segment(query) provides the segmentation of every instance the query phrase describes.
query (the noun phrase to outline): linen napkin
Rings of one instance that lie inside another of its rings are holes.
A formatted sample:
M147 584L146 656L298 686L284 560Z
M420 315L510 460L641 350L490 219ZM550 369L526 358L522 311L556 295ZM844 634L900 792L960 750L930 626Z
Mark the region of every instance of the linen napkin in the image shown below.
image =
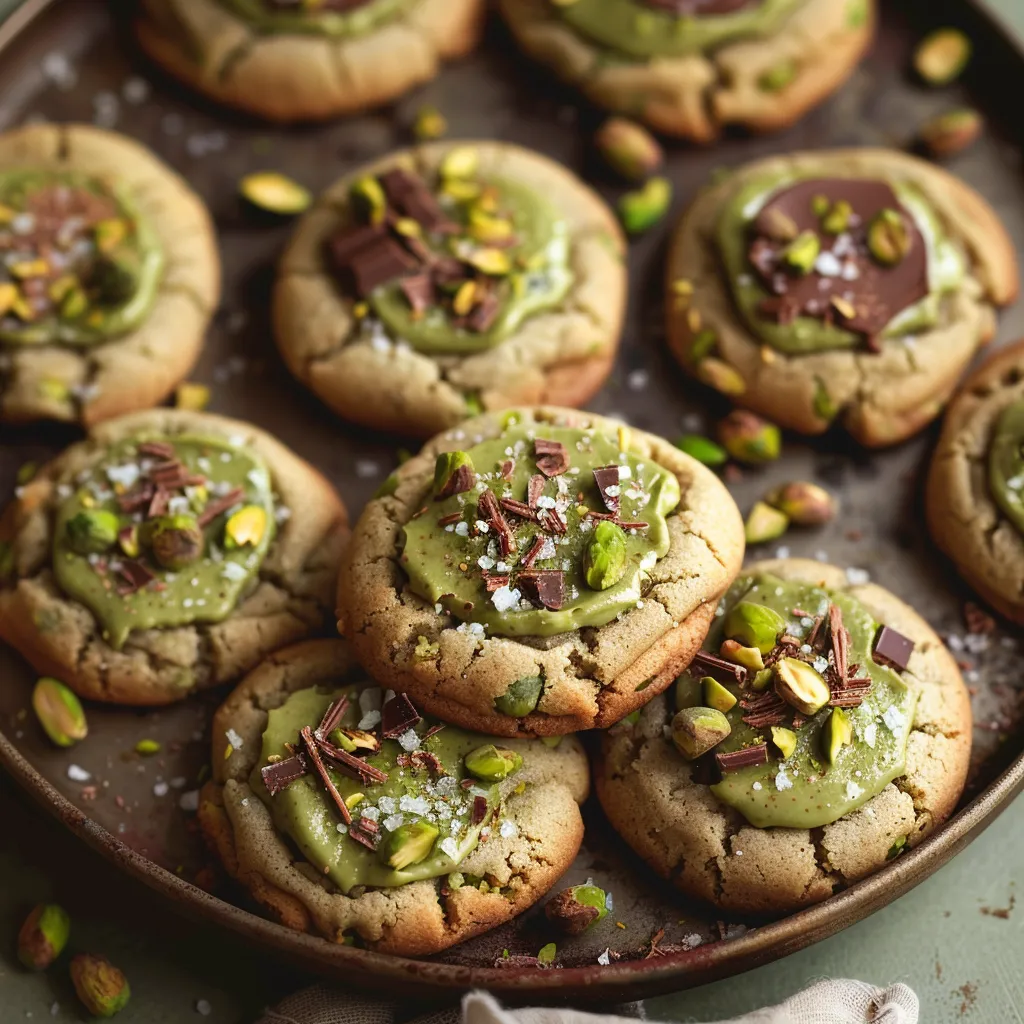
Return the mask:
M620 1008L631 1016L592 1014L564 1008L505 1009L487 992L472 992L464 998L461 1006L414 1017L397 1005L366 999L323 986L315 986L289 997L263 1017L257 1024L634 1024L638 1016L643 1017L642 1003ZM820 981L779 1005L726 1021L710 1022L714 1024L918 1024L919 1004L915 992L905 985L899 983L883 989L855 980L832 979Z

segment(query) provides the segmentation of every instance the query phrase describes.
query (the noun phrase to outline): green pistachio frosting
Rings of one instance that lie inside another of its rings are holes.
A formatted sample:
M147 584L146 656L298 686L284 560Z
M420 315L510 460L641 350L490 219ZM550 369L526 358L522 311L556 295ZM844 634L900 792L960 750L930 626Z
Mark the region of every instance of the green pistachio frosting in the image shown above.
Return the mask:
M533 424L528 428L513 421L498 437L475 444L465 454L470 470L465 490L437 499L445 481L440 478L424 500L425 510L403 526L402 564L414 592L463 622L462 630L505 636L551 636L587 626L599 627L642 602L653 566L670 550L669 517L681 502L678 480L671 471L627 449L607 427L588 429ZM538 445L541 441L563 446L568 461L562 472L547 478L538 467ZM511 551L487 511L489 494L498 505L515 543ZM455 470L452 463L438 467L443 479ZM531 573L539 570L544 579L541 590ZM612 520L608 501L618 504ZM603 492L595 470L602 471Z
M492 739L448 726L430 736L426 735L437 723L424 719L397 740L382 739L379 752L365 758L367 763L387 774L387 782L367 785L328 767L331 779L350 810L355 828L363 817L377 827L377 849L372 849L352 838L334 802L317 774L306 774L271 797L262 779L261 768L289 757L303 727L316 728L330 704L345 696L349 701L341 727L372 729L380 721L381 689L348 687L333 690L307 689L293 693L282 706L269 712L259 762L250 776L250 786L270 810L276 827L293 841L310 864L347 896L358 887L392 887L449 874L495 827L493 819L500 795L515 790L521 758L512 754L509 769L499 782L482 780L473 773L488 775L478 764ZM440 767L408 757L419 750L436 758ZM501 836L515 834L512 822L501 822ZM486 802L486 811L474 815L474 805L481 796ZM388 865L397 852L400 870Z
M988 471L989 489L998 507L1020 533L1024 534L1024 398L1006 407L997 418L988 454Z
M72 346L92 346L137 329L149 313L163 275L166 260L159 237L126 190L92 177L76 173L23 170L0 173L0 248L5 256L0 266L0 344L27 346L57 343Z
M276 2L272 0L220 0L221 4L232 11L261 33L299 34L320 35L336 38L356 37L370 33L398 17L413 6L419 0L367 0L363 3L352 5L349 10L332 9L328 3L312 3L296 4Z
M728 613L741 603L767 608L776 613L786 633L801 643L803 653L816 655L806 663L820 675L826 672L827 652L812 651L807 641L819 616L828 621L830 605L837 605L850 638L848 663L859 678L870 679L870 688L859 706L845 708L835 720L829 705L807 716L805 723L792 722L789 710L776 735L770 726L755 728L742 721L749 714L741 704L759 696L757 691L743 690L728 680L713 688L710 682L701 683L696 668L680 677L676 695L678 708L697 707L711 699L724 713L731 731L714 749L717 756L767 743L769 752L768 762L725 772L711 790L718 799L740 812L755 827L813 828L826 825L859 808L905 772L907 744L914 717L916 698L894 669L874 661L873 645L880 626L860 602L848 594L765 574L739 578L724 599L722 609L703 648L717 654L731 629L746 648L755 636L739 627L737 617ZM834 760L829 759L833 728L848 721L850 728L849 743L835 743ZM723 689L738 700L733 705ZM744 618L759 628L752 615Z
M54 524L53 569L57 585L66 596L86 606L100 623L105 641L121 650L132 631L222 621L233 611L240 597L249 590L274 536L275 509L268 469L241 437L235 442L213 437L183 434L172 437L136 436L113 445L88 469L58 489L61 500Z

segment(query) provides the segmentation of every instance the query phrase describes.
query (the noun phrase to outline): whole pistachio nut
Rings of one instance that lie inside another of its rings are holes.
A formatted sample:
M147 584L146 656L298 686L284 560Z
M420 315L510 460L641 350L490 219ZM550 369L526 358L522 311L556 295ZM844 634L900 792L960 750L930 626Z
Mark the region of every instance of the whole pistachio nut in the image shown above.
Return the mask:
M490 744L473 749L465 758L465 767L468 772L480 780L488 782L498 782L503 780L522 766L523 759L517 752Z
M174 514L160 517L148 524L148 540L153 556L160 566L168 570L177 571L199 560L202 556L205 545L205 536L195 517L182 514Z
M726 739L731 734L731 727L726 716L721 712L709 707L695 707L679 710L671 722L671 734L674 745L683 757L689 760L695 760L715 747Z
M814 526L826 524L836 517L839 502L827 491L818 485L805 481L794 481L781 486L770 493L767 498L768 502L787 516L791 523L801 526Z
M829 762L834 765L837 761L843 747L851 744L853 740L853 733L852 724L847 714L840 708L833 708L825 725L822 734L825 754Z
M621 116L614 116L605 121L595 136L595 143L599 152L610 167L625 178L634 181L641 181L656 171L663 164L664 156L661 146L648 130L636 122Z
M303 212L311 206L313 199L310 191L292 179L278 172L265 171L251 173L242 178L239 187L240 193L248 202L265 211L283 216L295 215Z
M710 356L700 360L697 364L696 375L701 382L728 396L740 396L746 391L746 384L744 378L734 367L720 359Z
M256 546L262 539L268 526L268 517L265 507L254 505L248 505L231 515L225 524L224 537L225 547L229 550L234 550L247 546Z
M777 612L766 605L750 601L740 601L727 612L724 622L724 632L727 637L745 646L758 649L761 654L768 654L776 645L778 635L786 629L786 620Z
M17 947L18 958L25 967L31 970L43 970L49 967L60 955L67 943L70 930L70 918L66 911L57 904L40 904L33 909L24 922L18 934Z
M728 454L725 449L708 438L698 435L685 435L675 440L675 446L686 454L707 466L714 467L723 465L728 459Z
M621 580L627 568L627 557L626 536L622 528L607 520L602 520L597 523L590 536L584 552L583 566L587 585L592 589L600 591L609 589Z
M911 244L911 237L903 217L898 210L888 208L879 211L870 223L867 234L868 249L873 259L883 266L896 266L908 255Z
M719 423L718 430L719 441L733 459L744 464L753 465L763 464L778 459L781 451L781 432L777 426L746 410L735 409Z
M737 703L737 698L722 683L710 676L706 676L701 679L703 705L724 713L731 710Z
M926 121L919 130L919 138L924 147L932 156L940 158L951 156L962 152L977 140L982 131L984 122L981 116L977 111L967 108L960 108L937 116Z
M787 266L800 275L806 275L812 270L821 251L821 243L815 231L808 230L803 232L787 245L782 254L783 260Z
M447 451L438 455L435 463L434 480L434 491L439 492L445 489L454 474L463 466L467 466L470 472L474 472L474 467L470 456L464 451Z
M374 176L367 175L359 178L352 185L350 192L350 200L356 212L363 221L372 225L382 224L387 211L387 200L383 188L378 180Z
M85 713L76 694L60 681L50 677L41 677L35 685L32 697L32 705L40 724L52 742L59 747L70 747L87 737L88 729Z
M775 687L778 694L784 701L806 716L812 716L826 706L831 698L830 688L820 673L809 664L794 658L782 658L775 664Z
M648 180L641 189L625 194L619 201L618 208L621 221L627 232L631 234L639 234L651 228L666 215L672 200L672 186L668 179L663 177L655 177Z
M753 506L746 520L745 527L745 539L748 544L754 544L763 543L777 539L785 533L789 526L788 516L764 502L760 501Z
M923 39L916 49L913 61L915 70L923 81L931 85L940 86L951 83L962 73L969 61L972 53L972 45L970 39L961 31L951 28L941 28L932 32Z
M754 671L759 671L764 668L763 658L758 648L744 646L734 640L725 639L720 646L720 656L728 660Z
M845 200L839 200L822 219L822 230L831 235L840 235L848 229L853 210L851 204Z
M559 892L545 904L545 914L548 920L557 926L566 934L571 936L580 935L602 919L607 915L607 896L604 890L592 884L574 886Z
M402 825L391 833L382 846L382 854L387 865L398 872L427 859L439 834L438 828L426 821L417 821Z
M494 705L497 711L515 718L525 717L535 710L540 698L543 688L543 679L539 676L530 676L518 679L510 685L504 694L494 700Z
M772 741L775 746L780 752L784 760L792 756L796 748L797 738L796 734L790 729L780 726L772 726L771 731Z
M70 966L71 979L78 997L87 1010L94 1016L105 1018L113 1017L126 1006L130 998L130 987L123 973L104 957L87 954L78 954L72 960Z
M83 555L103 553L111 548L117 542L120 525L119 517L115 513L102 509L87 509L78 513L68 521L66 528L69 546L77 553Z

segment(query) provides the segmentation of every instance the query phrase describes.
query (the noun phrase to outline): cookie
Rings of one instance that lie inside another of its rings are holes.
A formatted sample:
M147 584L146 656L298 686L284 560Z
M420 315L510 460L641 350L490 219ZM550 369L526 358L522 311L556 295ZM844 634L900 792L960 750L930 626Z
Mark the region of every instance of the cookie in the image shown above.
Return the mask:
M931 535L966 580L991 605L1014 622L1024 623L1024 599L1021 595L1024 570L1024 508L1020 494L1024 479L1021 452L1024 441L1024 342L1018 342L999 351L970 376L949 407L930 468L926 493L926 514Z
M664 440L592 414L553 408L535 408L476 418L436 438L392 475L357 523L339 578L339 625L368 671L385 685L405 692L428 712L463 727L495 735L557 735L615 723L667 688L701 645L719 599L739 569L744 549L742 519L718 477Z
M537 402L573 406L583 404L602 386L614 361L626 304L624 241L614 216L601 199L565 168L532 151L498 142L434 143L390 155L341 179L302 220L281 264L273 303L278 346L291 371L342 417L375 429L428 437L479 411Z
M21 653L39 673L57 677L84 697L116 703L157 706L179 700L193 691L234 680L275 649L323 630L328 626L340 551L348 534L346 510L326 479L276 440L252 425L208 414L160 409L119 418L94 428L85 440L68 448L21 488L0 520L0 637Z
M351 114L390 102L437 75L442 62L464 56L477 46L486 6L483 0L348 0L320 5L318 10L276 0L142 0L136 22L137 38L150 57L187 84L222 103L275 122L323 120Z
M688 894L733 912L787 912L819 901L879 869L903 851L914 847L952 814L965 784L971 745L971 712L968 694L953 657L925 621L891 593L874 584L851 585L842 569L809 560L788 559L756 563L742 574L728 594L703 652L680 679L676 692L648 705L634 722L609 731L595 775L598 796L613 826L649 865Z
M0 274L0 423L51 419L91 424L159 403L184 379L196 360L220 292L220 267L213 226L203 203L180 178L147 149L120 135L87 125L44 125L26 126L0 135L0 246L13 257Z
M272 656L242 682L216 714L213 726L213 780L203 789L198 813L203 831L231 875L287 927L393 954L425 956L484 932L520 914L540 898L570 866L582 841L583 824L578 805L585 799L590 779L586 757L576 737L564 737L554 748L536 740L514 740L498 748L487 738L424 719L404 696L384 692L359 669L350 645L338 639L297 644ZM335 743L301 739L300 729L324 724ZM309 759L311 743L330 771L332 792ZM289 754L288 741L305 750L302 762ZM343 743L354 752L347 755L334 744Z
M994 211L976 192L944 170L897 151L864 148L790 154L754 162L702 193L683 217L671 245L668 266L668 342L685 370L744 405L802 434L819 434L837 422L865 446L887 446L915 434L938 414L973 355L995 332L996 308L1012 301L1018 292L1018 268L1012 244Z
M849 77L872 41L876 16L874 0L774 0L760 5L753 0L578 0L567 4L552 0L499 0L499 6L523 50L547 65L600 106L636 117L662 132L704 142L714 141L726 125L738 125L758 132L787 128L837 89Z

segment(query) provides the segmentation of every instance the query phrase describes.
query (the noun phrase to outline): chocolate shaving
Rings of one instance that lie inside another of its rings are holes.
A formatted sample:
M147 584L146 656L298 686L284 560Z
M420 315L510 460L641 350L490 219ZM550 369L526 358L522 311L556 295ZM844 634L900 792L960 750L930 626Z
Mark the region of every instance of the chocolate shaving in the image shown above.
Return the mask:
M915 642L888 626L882 626L876 635L873 653L875 660L898 671L903 671L908 667L909 661L915 647Z
M437 776L443 776L447 774L442 763L436 754L428 751L419 750L414 752L411 756L412 766L426 770Z
M444 527L454 524L462 520L463 516L462 512L455 512L442 517L438 521L438 525Z
M840 683L846 679L848 666L847 662L849 638L843 625L842 614L838 606L833 603L829 608L829 633L832 651L832 659L836 675Z
M433 281L429 273L422 273L416 275L403 278L400 283L401 290L408 301L415 317L422 316L435 302L435 290Z
M141 482L124 494L117 497L118 505L124 513L132 513L140 511L148 507L156 489L150 481Z
M642 521L625 521L616 518L612 521L623 530L636 530L649 528L649 523Z
M720 681L732 681L741 687L745 685L749 673L746 668L721 658L704 650L699 650L693 659L693 663L703 674L710 675Z
M444 499L470 490L475 484L475 475L471 467L466 464L462 464L455 470L435 497L434 501L440 501Z
M824 617L819 615L815 617L810 631L807 637L806 642L813 648L817 648L817 643L820 638L821 628L824 621Z
M534 450L537 467L544 476L551 478L564 474L570 468L570 459L568 451L563 443L546 439L538 438L534 442Z
M530 569L519 574L518 579L519 584L532 592L532 596L548 610L559 610L564 603L565 595L564 574L562 570L549 570Z
M505 480L510 480L512 476L515 466L514 460L507 460L502 463L500 471L501 478Z
M315 770L338 809L343 821L346 825L351 824L351 814L348 808L336 787L325 765L311 727L306 726L299 732Z
M143 563L133 560L124 560L119 564L118 574L125 580L125 584L118 587L118 595L127 596L138 591L154 580L155 576Z
M376 851L378 845L380 840L379 834L365 832L357 826L349 828L348 834L350 838L360 843L372 851Z
M339 726L348 707L349 702L347 697L343 696L337 700L331 703L325 712L319 725L314 733L315 738L320 741L328 737L333 730Z
M546 480L544 476L540 474L535 474L530 477L527 490L527 502L530 508L536 509L538 500L542 494L545 486Z
M319 751L342 773L364 784L376 783L381 784L387 782L388 778L387 774L369 763L333 745L326 740L318 741Z
M548 539L538 534L534 539L530 548L522 560L521 564L524 569L530 569L536 562Z
M239 487L212 501L207 505L197 519L199 525L204 527L244 498L244 489Z
M175 454L175 449L171 443L155 441L141 442L138 446L138 452L143 455L166 459L174 458Z
M768 711L744 716L742 721L753 728L759 729L781 724L785 721L788 713L787 709L780 709L776 711Z
M445 727L445 723L436 723L429 728L422 736L422 741L424 742L433 736L443 731Z
M510 577L509 573L492 573L484 571L482 575L487 593L493 593L501 588L509 585Z
M486 818L488 807L487 797L477 795L474 799L472 810L472 816L471 820L473 825L478 825Z
M396 739L417 725L422 719L406 694L400 692L382 706L382 735L387 739Z
M762 744L727 753L716 753L715 758L720 769L724 772L734 771L739 769L768 763L768 755L767 744Z
M539 516L537 510L533 509L525 503L514 499L506 498L500 499L500 507L506 511L528 521L539 523Z
M162 516L167 513L169 506L169 501L172 496L171 492L162 487L157 487L152 496L146 514L148 518L152 518Z
M473 332L482 333L489 331L496 321L501 311L501 301L497 293L493 290L487 290L481 294L478 286L478 296L476 304L466 321L466 327Z
M265 765L261 770L261 776L267 790L271 797L275 796L293 782L307 774L309 770L308 761L304 755L299 754L272 764Z
M609 494L608 490L613 487L618 488L620 483L619 466L612 465L593 469L594 482L599 491L603 503L610 512L618 514L620 507L619 493Z
M492 491L488 489L481 494L478 504L483 519L497 533L502 557L506 557L512 552L516 551L516 543L514 534L503 514L497 498Z
M537 515L537 521L541 528L558 535L562 535L566 534L568 528L566 523L555 509L539 509Z

